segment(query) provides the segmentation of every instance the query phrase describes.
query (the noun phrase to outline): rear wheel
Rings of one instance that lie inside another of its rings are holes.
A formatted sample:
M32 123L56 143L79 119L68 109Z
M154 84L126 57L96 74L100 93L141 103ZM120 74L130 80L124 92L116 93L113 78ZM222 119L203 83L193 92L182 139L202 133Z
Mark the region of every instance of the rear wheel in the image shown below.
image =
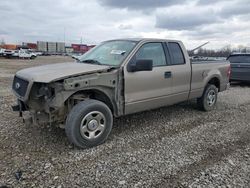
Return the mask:
M197 101L198 106L201 110L206 111L210 111L214 109L216 105L218 93L218 90L216 86L214 85L208 84L210 85L207 85L202 96L203 97L198 98Z
M111 131L113 123L113 118L111 110L109 109L107 105L99 101L90 99L79 103L75 106L73 108L69 114L66 121L65 131L68 138L70 142L77 146L81 148L87 148L91 147L96 146L104 142L107 138Z

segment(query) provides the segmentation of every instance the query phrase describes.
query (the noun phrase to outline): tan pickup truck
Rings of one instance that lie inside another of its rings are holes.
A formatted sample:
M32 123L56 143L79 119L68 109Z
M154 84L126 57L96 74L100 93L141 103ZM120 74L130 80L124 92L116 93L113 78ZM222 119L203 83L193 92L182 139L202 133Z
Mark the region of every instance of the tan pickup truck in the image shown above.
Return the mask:
M148 39L119 39L104 42L79 58L79 62L69 63L62 63L24 69L16 73L13 82L13 91L17 97L18 104L12 107L14 111L19 111L22 117L22 112L27 111L24 115L24 121L28 124L45 124L58 125L66 129L66 134L71 142L77 146L83 148L93 147L104 142L107 138L111 131L113 123L113 117L117 117L129 114L170 105L192 99L197 99L198 106L205 111L212 110L216 104L218 92L226 90L229 85L230 69L230 65L228 61L198 61L191 63L187 52L182 42L174 40Z

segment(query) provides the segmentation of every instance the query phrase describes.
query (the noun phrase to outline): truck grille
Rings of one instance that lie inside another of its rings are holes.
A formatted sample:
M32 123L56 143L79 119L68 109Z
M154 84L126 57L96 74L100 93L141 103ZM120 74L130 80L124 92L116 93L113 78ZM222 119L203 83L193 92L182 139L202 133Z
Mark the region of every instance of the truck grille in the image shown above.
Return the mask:
M16 93L22 97L24 97L26 93L29 82L20 78L19 78L15 76L13 82L12 88Z

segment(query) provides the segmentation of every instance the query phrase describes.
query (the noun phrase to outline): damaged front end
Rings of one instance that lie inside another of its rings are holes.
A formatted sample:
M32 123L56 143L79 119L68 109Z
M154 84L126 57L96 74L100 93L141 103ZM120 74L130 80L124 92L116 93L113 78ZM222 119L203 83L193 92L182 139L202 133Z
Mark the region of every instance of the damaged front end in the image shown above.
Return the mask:
M15 76L13 83L12 88L17 97L17 104L12 107L13 111L18 111L21 118L22 117L25 124L40 124L38 125L46 124L59 123L63 121L63 115L59 115L66 112L60 112L60 109L56 109L50 106L51 100L54 98L56 90L58 92L60 84L62 90L62 84L58 83L56 84L40 83L36 82L30 83L30 82L19 77ZM63 107L61 111L65 109Z
M117 69L112 71L106 71L70 77L47 83L28 81L19 77L15 76L12 87L13 91L18 98L17 105L13 106L13 111L19 111L21 117L23 117L25 124L34 124L43 125L45 124L56 125L63 128L67 115L76 104L88 98L99 100L107 104L113 111L115 117L123 114L123 107L119 107L123 105L123 100L120 87L122 78L119 78L120 73Z

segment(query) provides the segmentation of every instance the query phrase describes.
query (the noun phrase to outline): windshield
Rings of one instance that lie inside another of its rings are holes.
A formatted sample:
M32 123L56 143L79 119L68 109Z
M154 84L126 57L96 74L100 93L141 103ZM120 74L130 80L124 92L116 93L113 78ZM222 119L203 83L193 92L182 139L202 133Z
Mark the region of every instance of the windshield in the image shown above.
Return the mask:
M250 63L250 55L240 55L236 56L237 55L233 56L231 56L227 59L232 63Z
M120 65L122 62L126 57L132 50L136 44L136 42L134 41L116 40L118 41L109 41L102 43L94 48L90 51L83 55L79 57L79 62L98 64L103 65L116 66Z

